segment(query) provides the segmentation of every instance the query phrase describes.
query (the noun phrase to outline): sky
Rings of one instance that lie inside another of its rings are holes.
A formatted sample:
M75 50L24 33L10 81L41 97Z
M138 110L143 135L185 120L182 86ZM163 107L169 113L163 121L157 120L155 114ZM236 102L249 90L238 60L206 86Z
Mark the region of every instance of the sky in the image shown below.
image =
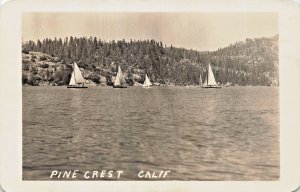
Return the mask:
M101 12L99 13L23 13L22 18L22 41L34 40L48 38L63 38L71 36L76 37L96 37L106 41L117 40L137 40L154 39L157 41L162 41L163 45L170 46L180 47L202 51L210 51L230 45L232 43L243 41L248 38L271 37L278 34L278 17L277 13L268 12L263 13L230 12L226 13L214 12L190 13L137 13L128 13L130 12L118 13Z

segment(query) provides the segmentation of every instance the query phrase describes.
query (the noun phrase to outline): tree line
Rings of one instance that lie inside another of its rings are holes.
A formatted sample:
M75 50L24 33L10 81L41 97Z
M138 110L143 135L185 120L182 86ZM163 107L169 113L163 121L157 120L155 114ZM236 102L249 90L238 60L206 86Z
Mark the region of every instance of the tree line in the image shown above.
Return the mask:
M120 40L104 41L95 37L74 37L70 36L63 39L59 38L52 39L48 38L41 40L24 42L22 45L22 52L25 53L32 51L44 53L56 58L63 65L68 65L75 60L79 66L94 73L102 69L102 74L108 78L116 72L117 66L121 66L122 70L130 76L141 71L148 74L152 81L163 83L172 83L180 85L198 84L200 74L204 79L208 63L210 63L214 71L216 80L224 84L228 82L241 85L269 85L276 78L278 61L278 36L271 38L264 38L250 39L210 52L202 52L194 50L164 45L162 42L153 40Z

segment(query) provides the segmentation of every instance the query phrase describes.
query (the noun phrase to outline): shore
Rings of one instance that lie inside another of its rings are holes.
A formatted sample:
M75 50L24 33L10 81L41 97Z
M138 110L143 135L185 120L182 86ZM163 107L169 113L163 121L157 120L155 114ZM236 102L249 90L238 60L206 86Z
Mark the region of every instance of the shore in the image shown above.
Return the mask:
M66 64L65 61L57 57L52 56L42 53L29 51L31 52L22 53L22 84L30 86L67 86L70 81L73 68L73 64ZM117 71L116 72L117 65L113 63L108 67L94 67L93 69L85 68L80 68L83 76L86 81L86 85L90 87L95 86L112 86L115 80ZM144 81L146 72L145 69L132 68L123 71L126 82L129 86L142 86ZM199 86L198 84L199 80L191 82L186 82L180 81L170 78L155 78L154 76L149 78L153 82L153 86L166 86L195 87ZM239 84L232 82L221 82L221 87L240 86ZM270 86L279 86L275 82L274 84L270 84ZM244 86L255 86L253 85L241 85Z

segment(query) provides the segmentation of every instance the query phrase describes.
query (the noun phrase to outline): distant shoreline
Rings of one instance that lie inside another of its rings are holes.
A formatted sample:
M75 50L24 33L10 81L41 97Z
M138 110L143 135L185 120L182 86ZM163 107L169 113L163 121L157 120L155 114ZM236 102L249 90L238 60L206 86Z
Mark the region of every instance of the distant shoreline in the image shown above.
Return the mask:
M265 38L247 39L243 42L237 42L219 50L211 52L200 52L183 48L169 47L165 47L163 43L155 40L133 41L128 42L124 41L103 42L100 38L80 38L50 39L39 40L36 42L30 41L22 44L22 84L50 86L56 85L60 86L69 84L73 68L73 63L76 62L79 69L88 86L98 86L96 85L112 86L116 79L118 69L121 68L126 83L130 86L135 84L142 85L147 74L150 81L163 86L193 86L203 83L208 74L208 69L211 65L210 71L214 74L213 82L221 85L230 86L246 86L248 85L279 86L279 80L278 39L278 35L271 38Z
M279 87L279 85L272 85L268 86L264 85L236 85L232 86L220 86L224 88L235 87ZM34 85L22 84L22 87L67 87L67 85ZM195 88L197 87L200 88L202 87L198 85L188 85L184 86L178 85L160 85L158 86L152 86L155 87L182 87L189 88L187 87ZM89 87L112 87L114 86L102 85L86 85ZM127 86L130 87L143 87L141 86Z

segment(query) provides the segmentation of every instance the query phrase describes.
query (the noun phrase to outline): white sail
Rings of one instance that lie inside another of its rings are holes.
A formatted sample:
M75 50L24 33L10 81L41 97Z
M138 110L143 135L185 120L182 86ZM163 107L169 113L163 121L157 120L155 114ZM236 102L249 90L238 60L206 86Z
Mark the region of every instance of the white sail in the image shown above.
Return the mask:
M75 85L79 83L85 83L85 79L83 77L79 68L76 63L75 61L74 63L74 67L71 78L69 85Z
M121 69L122 68L118 67L118 71L114 85L117 86L125 84L125 82L126 82Z
M114 85L116 86L122 84L120 82L119 73L118 71L116 78L115 79Z
M69 85L75 85L76 84L75 79L75 75L74 70L73 70L71 78Z
M149 79L146 73L146 77L145 80L143 84L143 87L148 87L152 85L152 84Z
M75 61L74 63L74 71L75 75L74 73L75 77L75 82L78 83L85 83L85 79L84 79L80 70L77 64L76 63Z
M124 76L120 67L119 66L119 70L120 74L119 72L119 77L121 84L125 84L126 82Z
M206 77L204 82L203 85L207 85L207 79Z
M202 86L202 79L201 74L200 72L199 79L199 85Z
M215 80L215 78L211 67L209 63L208 70L207 79L206 77L205 81L204 85L218 85Z

